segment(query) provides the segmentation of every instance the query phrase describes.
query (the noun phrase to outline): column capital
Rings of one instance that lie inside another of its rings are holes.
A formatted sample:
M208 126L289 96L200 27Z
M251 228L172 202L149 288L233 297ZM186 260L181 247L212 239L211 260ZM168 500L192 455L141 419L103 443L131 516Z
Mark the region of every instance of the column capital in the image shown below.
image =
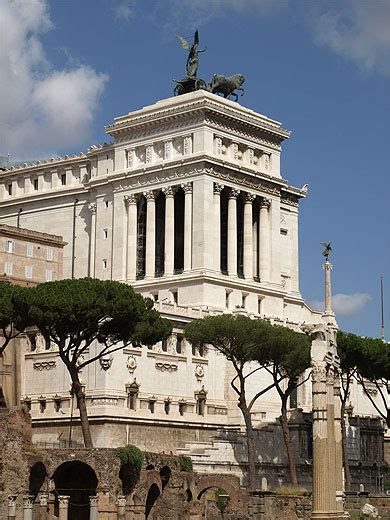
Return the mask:
M240 193L240 190L235 188L231 188L228 198L231 199L236 199Z
M17 496L15 495L9 495L7 496L8 502L8 507L9 507L13 506L16 502L16 500Z
M214 194L220 195L222 190L223 190L224 186L224 185L218 183L214 183L214 190L213 188Z
M145 197L147 201L154 201L156 197L155 192L151 190L149 191L142 192Z
M185 193L186 194L188 193L192 193L193 189L192 182L186 182L188 183L181 184L181 187Z
M174 188L171 186L166 187L162 188L162 192L164 193L166 198L171 197L173 198L174 196Z
M124 202L126 206L128 206L132 204L136 204L137 202L137 198L136 194L127 194L129 195L124 195Z
M90 504L91 507L97 507L98 505L98 496L96 495L92 496L89 496Z
M88 206L88 208L92 214L95 214L96 212L97 207L97 203L95 202L91 202Z
M41 493L39 496L39 502L41 507L46 507L48 504L48 494L44 493Z
M329 271L333 269L333 265L331 264L329 260L327 260L323 265L323 269L327 271Z
M68 508L68 504L69 500L70 497L66 495L59 495L58 498L59 504L59 508L62 509L66 509Z
M34 496L30 495L24 495L23 498L23 509L32 509L33 507Z
M271 204L271 203L270 199L264 198L262 198L260 202L260 208L264 208L268 210L270 208Z
M245 203L252 204L256 197L256 195L251 193L246 193L245 196L244 201L245 199Z

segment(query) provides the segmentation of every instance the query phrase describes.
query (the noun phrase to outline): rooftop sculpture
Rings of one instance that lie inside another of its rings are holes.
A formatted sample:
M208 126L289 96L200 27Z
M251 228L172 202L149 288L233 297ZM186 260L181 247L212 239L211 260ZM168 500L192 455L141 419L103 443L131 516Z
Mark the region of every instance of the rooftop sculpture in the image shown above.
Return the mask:
M226 98L233 97L236 102L238 99L238 95L235 91L241 91L241 96L245 90L241 87L246 78L241 74L236 74L228 77L218 74L214 74L211 80L208 84L202 79L197 77L197 73L199 62L199 53L206 52L207 48L199 50L199 37L198 30L195 30L194 39L192 46L184 37L177 36L183 48L188 51L188 55L186 65L186 76L181 80L175 80L176 84L174 91L174 95L180 95L202 89L217 94L221 94Z

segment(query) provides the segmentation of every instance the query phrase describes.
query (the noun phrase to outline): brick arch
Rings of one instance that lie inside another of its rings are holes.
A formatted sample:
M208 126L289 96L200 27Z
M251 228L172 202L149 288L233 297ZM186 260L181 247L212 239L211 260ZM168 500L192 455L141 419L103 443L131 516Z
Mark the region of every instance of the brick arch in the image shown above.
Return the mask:
M146 479L146 486L148 491L152 485L156 484L159 490L160 494L161 494L163 490L161 477L159 473L155 470L150 470L147 472Z
M211 488L222 488L229 494L230 500L230 506L234 507L239 503L240 483L238 477L230 476L229 477L223 476L209 476L201 477L197 480L195 490L196 488L196 498L199 499L204 492Z

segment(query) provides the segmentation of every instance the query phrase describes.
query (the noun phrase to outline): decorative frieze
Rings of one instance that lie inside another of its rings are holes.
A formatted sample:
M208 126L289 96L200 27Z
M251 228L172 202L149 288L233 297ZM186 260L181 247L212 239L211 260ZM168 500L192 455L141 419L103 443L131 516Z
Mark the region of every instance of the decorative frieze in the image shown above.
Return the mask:
M54 360L49 361L35 362L33 364L33 368L36 370L42 371L45 370L49 370L55 367L56 365L56 361Z
M178 369L178 365L173 363L156 362L155 364L155 368L160 371L163 372L176 372Z

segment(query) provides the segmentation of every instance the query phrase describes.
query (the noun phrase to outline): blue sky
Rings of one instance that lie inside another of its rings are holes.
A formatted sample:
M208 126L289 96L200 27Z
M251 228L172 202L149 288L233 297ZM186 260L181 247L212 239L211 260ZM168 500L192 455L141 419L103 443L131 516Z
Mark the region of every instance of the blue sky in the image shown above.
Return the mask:
M387 322L387 339L390 339L390 220L389 216L390 172L388 126L390 111L390 2L386 0L341 0L337 2L296 0L85 0L0 0L0 91L0 155L10 154L12 159L35 158L84 150L91 144L106 141L103 127L115 117L172 95L173 79L183 77L186 54L175 38L175 33L189 38L199 27L201 42L208 50L202 56L198 75L207 80L215 73L232 74L240 71L246 76L245 95L239 100L243 105L281 121L293 134L283 148L282 173L294 186L309 184L309 196L301 203L300 242L301 290L307 302L320 302L322 298L323 276L320 241L333 241L333 288L338 321L342 329L373 336L380 334L379 277L385 276L385 318Z

